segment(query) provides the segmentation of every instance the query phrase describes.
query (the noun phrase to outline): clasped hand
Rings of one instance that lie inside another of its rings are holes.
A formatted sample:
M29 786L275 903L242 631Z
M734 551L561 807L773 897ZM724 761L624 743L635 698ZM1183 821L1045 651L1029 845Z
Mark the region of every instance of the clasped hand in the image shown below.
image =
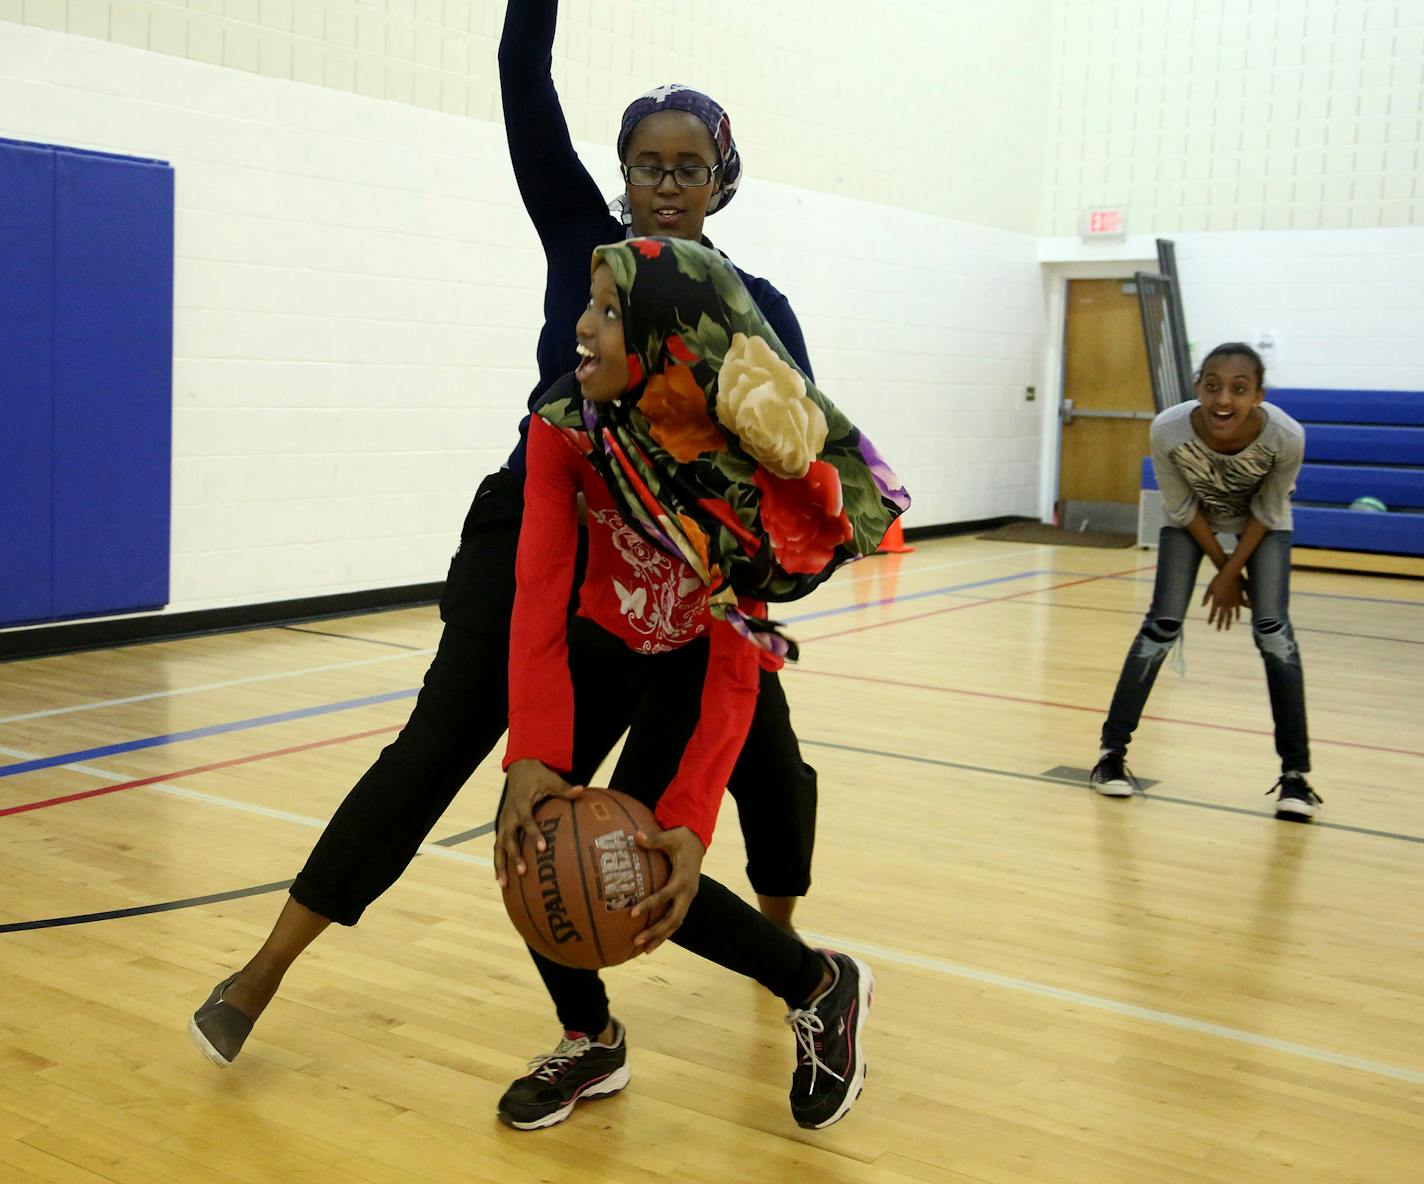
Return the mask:
M1218 572L1207 587L1201 604L1209 606L1208 622L1215 625L1218 630L1229 630L1232 623L1238 619L1242 608L1250 605L1247 580L1242 573L1231 573L1223 570Z

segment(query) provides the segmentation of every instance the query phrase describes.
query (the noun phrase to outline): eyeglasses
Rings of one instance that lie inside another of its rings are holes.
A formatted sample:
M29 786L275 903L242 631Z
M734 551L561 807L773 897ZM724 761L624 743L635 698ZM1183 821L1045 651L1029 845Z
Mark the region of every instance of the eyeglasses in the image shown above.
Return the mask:
M709 184L719 166L685 165L670 169L665 169L657 165L623 165L622 171L627 183L635 187L659 187L668 175L672 176L677 186L682 189L703 187Z

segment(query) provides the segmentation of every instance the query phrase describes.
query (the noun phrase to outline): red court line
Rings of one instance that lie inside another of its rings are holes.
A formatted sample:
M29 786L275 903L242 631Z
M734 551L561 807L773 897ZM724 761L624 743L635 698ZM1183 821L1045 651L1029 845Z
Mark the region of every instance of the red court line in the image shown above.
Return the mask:
M928 684L915 683L871 676L808 670L787 665L786 670L797 673L878 683L887 685L1068 710L1101 714L1106 710L1100 706L1090 706ZM971 608L1053 591L1150 569L1139 565L1118 571L1082 578L1042 588L1029 589L1002 597L985 598L925 613L870 624L806 639L807 643ZM1272 736L1270 731L1145 714L1142 719L1191 727L1253 735ZM1418 757L1424 757L1424 752L1402 748L1312 737L1312 743Z
M72 794L0 809L0 817L6 816L113 793L206 772L361 739L389 732L399 731L403 725L393 725L258 753L114 784Z
M982 606L1063 589L1090 582L1113 578L1150 569L1140 566L1134 566L1118 571L1085 577L1046 587L1029 589L1001 597L987 597L937 610L900 617L803 639L802 644L835 638L863 631L885 627Z
M1092 706L929 684L865 675L813 670L788 666L783 669L797 674L850 680L948 694L996 700L1032 706L1038 706L1103 715L1107 709L1101 706ZM1273 736L1271 731L1154 715L1144 714L1141 719L1190 727L1261 736ZM1420 751L1341 740L1325 739L1311 736L1311 745L1329 745L1424 758L1424 751Z

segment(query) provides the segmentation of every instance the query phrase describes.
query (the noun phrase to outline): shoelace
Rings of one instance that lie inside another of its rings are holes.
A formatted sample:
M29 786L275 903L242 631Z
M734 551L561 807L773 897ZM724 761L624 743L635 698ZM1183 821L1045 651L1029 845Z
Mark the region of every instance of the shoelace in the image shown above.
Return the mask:
M808 1092L814 1093L817 1072L823 1071L843 1083L846 1079L820 1060L820 1042L818 1037L824 1034L824 1024L815 1010L797 1009L785 1015L785 1021L795 1032L801 1058L811 1065L812 1071Z
M543 1081L552 1084L566 1067L587 1051L591 1045L590 1037L583 1036L573 1040L564 1037L553 1052L534 1057L527 1062L530 1069Z
M1134 777L1125 764L1125 758L1119 758L1118 762L1122 777L1136 788L1136 782ZM1100 758L1093 770L1094 773L1101 769L1106 758ZM1105 770L1105 780L1115 779L1106 775L1114 770Z
M1323 804L1323 797L1316 792L1303 778L1291 778L1303 792L1305 799L1315 804ZM1286 777L1282 777L1267 790L1265 796L1269 796L1279 790L1284 791L1286 781Z

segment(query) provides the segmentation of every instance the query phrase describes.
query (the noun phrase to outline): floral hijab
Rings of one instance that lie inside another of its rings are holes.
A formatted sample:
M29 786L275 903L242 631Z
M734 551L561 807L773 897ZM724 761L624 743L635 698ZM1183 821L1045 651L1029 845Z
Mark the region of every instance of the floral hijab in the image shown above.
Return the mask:
M653 236L598 247L592 265L608 264L620 294L629 369L628 395L611 403L587 403L572 383L558 385L538 413L567 434L599 472L627 521L665 552L686 562L711 590L711 610L775 657L796 659L796 646L769 622L745 618L735 609L738 595L766 601L792 601L807 595L843 563L875 552L891 524L911 503L899 480L869 442L793 363L728 260L699 242Z

